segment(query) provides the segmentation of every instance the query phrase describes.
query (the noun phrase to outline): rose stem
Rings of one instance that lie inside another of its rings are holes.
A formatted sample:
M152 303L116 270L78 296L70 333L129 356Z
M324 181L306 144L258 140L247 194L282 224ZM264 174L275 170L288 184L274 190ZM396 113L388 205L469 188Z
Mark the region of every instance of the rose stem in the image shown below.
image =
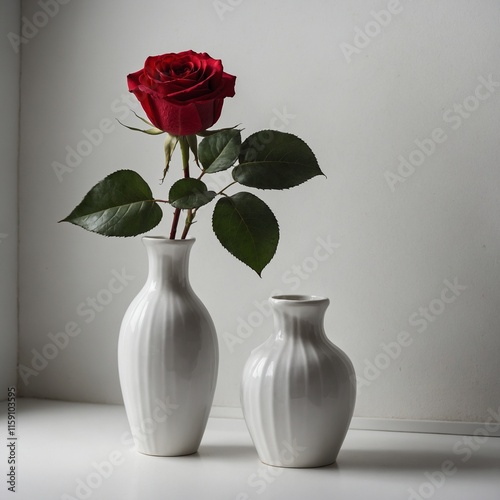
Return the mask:
M182 158L182 163L184 178L190 178L189 167L189 145L186 136L179 136L179 142L181 150ZM182 209L176 208L174 214L170 235L170 239L175 239L181 210ZM181 239L185 239L187 232L184 230L183 234ZM191 214L190 210L188 212L188 218Z
M184 178L190 178L189 165L189 157L190 149L189 142L187 136L180 136L180 144L183 162ZM182 240L186 238L193 219L195 213L192 209L188 209L187 212L185 224L181 237Z
M177 227L179 219L180 213L180 209L176 208L174 212L171 229L170 235L170 239L175 239L176 235Z
M181 239L185 239L192 224L196 213L196 209L188 209L188 214L187 214L185 226L182 234Z

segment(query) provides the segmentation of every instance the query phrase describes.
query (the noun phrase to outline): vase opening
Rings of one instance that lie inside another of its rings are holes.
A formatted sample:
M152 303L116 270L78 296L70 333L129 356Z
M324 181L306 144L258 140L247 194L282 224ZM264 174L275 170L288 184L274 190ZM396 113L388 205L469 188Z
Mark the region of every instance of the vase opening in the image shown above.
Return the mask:
M196 241L196 237L188 237L184 239L170 239L170 238L166 236L153 235L151 236L144 236L143 235L142 240L149 241L165 241L173 243L182 244L180 243L192 242Z
M295 295L278 295L270 297L273 300L286 301L299 302L321 302L329 299L325 297L312 295Z

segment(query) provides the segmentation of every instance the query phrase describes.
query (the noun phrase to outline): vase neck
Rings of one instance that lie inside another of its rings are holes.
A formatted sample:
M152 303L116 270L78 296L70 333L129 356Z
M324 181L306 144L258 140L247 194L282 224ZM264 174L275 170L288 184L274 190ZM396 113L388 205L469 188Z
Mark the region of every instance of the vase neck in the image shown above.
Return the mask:
M326 310L329 304L329 300L325 298L313 296L278 296L270 299L273 310L276 334L280 338L296 338L309 339L324 337L325 335L323 324Z
M184 240L171 240L167 238L159 237L143 237L142 240L147 250L149 268L148 277L148 282L156 284L164 284L166 283L180 287L184 287L189 286L189 257L192 246L195 240L194 239Z

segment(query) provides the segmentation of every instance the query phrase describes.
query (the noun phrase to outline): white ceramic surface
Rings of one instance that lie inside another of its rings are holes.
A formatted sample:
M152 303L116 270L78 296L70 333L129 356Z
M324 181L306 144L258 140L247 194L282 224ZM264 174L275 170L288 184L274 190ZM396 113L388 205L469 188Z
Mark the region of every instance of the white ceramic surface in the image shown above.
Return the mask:
M263 344L252 351L243 371L241 390L241 402L246 423L260 459L266 464L283 467L317 467L333 463L336 459L348 429L355 405L356 391L354 368L346 354L328 340L323 329L323 318L330 301L325 297L291 295L271 297L275 324L275 333Z
M118 359L120 382L127 415L137 450L148 455L171 456L191 454L197 451L205 429L215 390L218 365L218 346L214 324L207 310L191 288L188 276L189 253L195 240L171 240L160 237L143 237L149 261L149 274L145 285L127 309L121 325L118 349Z

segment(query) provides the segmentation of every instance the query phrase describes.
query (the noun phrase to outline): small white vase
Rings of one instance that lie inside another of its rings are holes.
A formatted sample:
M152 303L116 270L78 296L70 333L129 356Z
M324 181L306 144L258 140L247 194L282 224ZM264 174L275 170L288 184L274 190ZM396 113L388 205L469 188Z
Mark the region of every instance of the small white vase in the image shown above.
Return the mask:
M148 455L173 456L192 454L198 450L206 425L213 399L216 383L218 364L218 345L214 324L207 310L190 286L188 275L189 254L195 239L173 240L161 237L143 237L149 264L149 272L146 283L127 309L121 325L118 346L118 360L120 381L126 412L137 451Z
M274 316L275 332L265 343L253 350L243 370L241 389L241 401L246 424L261 461L269 465L284 467L317 467L327 465L335 462L351 421L355 403L356 387L354 368L346 354L328 340L323 329L323 318L330 301L326 298L311 296L291 295L271 297L270 301Z

